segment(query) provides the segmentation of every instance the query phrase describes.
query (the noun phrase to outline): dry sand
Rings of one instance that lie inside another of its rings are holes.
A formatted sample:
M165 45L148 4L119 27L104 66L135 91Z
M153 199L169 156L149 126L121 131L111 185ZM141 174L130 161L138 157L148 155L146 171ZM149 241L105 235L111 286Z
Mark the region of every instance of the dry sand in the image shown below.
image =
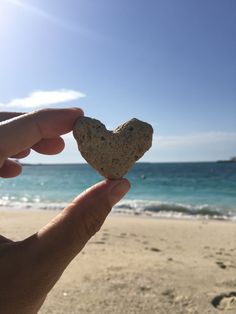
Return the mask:
M40 312L41 314L58 313L92 313L101 314L126 313L130 314L135 313L181 314L188 313L236 313L236 224L231 222L213 221L193 221L158 219L137 216L133 217L111 215L100 232L91 240L82 252L69 266L48 297ZM55 215L55 211L17 211L0 211L0 234L19 240L34 232L48 221Z

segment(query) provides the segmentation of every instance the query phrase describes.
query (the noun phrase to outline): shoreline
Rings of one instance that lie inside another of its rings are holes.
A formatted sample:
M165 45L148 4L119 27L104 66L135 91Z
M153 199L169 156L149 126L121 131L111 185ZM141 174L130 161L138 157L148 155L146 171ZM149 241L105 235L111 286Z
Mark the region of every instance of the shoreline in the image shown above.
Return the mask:
M128 208L113 208L110 215L125 217L137 217L155 219L172 220L195 221L214 221L227 222L236 223L236 216L231 217L225 216L193 214L184 214L180 212L161 212L163 211L158 212L150 211L132 210ZM16 206L10 206L0 205L0 212L8 211L13 212L25 211L26 212L51 212L55 214L60 212L65 206L66 208L67 203L58 206L52 205L51 207L49 206L46 208L40 208L24 205L25 206L19 205L19 208L16 209Z

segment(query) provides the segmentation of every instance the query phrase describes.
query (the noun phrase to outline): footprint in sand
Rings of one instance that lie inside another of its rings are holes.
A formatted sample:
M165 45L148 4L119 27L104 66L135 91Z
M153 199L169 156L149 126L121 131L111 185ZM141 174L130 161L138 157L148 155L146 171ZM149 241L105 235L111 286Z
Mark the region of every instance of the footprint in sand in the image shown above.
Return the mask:
M89 243L96 244L105 244L105 242L103 241L94 241Z
M161 250L157 248L153 247L149 249L152 251L155 252L161 252Z
M236 268L236 266L230 261L223 261L225 262L221 261L216 261L216 263L221 269Z
M225 262L220 261L216 261L216 264L222 269L226 269L227 267L228 266L223 263Z
M102 234L101 241L106 242L108 239L109 241L110 234L107 232L103 232Z
M223 311L234 311L235 314L236 308L236 292L229 292L231 293L227 293L216 296L211 302L212 305L217 309Z
M120 233L119 237L124 238L127 236L127 233Z

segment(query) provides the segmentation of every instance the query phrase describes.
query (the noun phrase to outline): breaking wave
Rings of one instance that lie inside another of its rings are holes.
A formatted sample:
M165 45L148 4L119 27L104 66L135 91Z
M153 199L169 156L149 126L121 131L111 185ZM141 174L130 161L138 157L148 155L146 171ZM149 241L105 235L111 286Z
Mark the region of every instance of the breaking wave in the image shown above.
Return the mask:
M236 208L227 208L217 207L207 204L203 204L197 205L158 201L142 200L124 200L115 205L112 212L118 214L127 214L142 215L140 214L156 217L178 218L201 219L210 219L227 220L236 221ZM9 199L5 198L0 198L0 208L18 209L20 210L24 209L53 210L61 210L68 205L66 202L57 202L43 201L37 198L33 199L26 199L26 198L18 200Z
M123 201L118 204L113 208L115 212L125 213L132 212L137 215L138 214L149 214L157 216L179 218L183 217L194 218L221 219L219 220L232 220L236 221L236 210L221 208L217 208L211 205L205 204L197 205L166 202L156 201L129 200L131 201Z

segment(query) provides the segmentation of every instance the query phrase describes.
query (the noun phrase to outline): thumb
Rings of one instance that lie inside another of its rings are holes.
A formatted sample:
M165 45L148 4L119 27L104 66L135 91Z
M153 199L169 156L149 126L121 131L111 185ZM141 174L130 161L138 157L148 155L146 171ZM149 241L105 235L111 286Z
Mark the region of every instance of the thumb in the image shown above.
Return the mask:
M50 272L50 276L54 277L55 282L69 263L81 250L89 239L100 229L104 221L111 209L128 191L130 187L129 181L125 179L120 179L118 180L105 180L95 185L84 192L80 195L66 208L47 225L43 228L35 235L30 238L30 250L34 260L37 260L37 267L43 268L41 273L47 273L47 268ZM51 266L51 265L53 265L53 271ZM54 276L52 272L55 272Z

